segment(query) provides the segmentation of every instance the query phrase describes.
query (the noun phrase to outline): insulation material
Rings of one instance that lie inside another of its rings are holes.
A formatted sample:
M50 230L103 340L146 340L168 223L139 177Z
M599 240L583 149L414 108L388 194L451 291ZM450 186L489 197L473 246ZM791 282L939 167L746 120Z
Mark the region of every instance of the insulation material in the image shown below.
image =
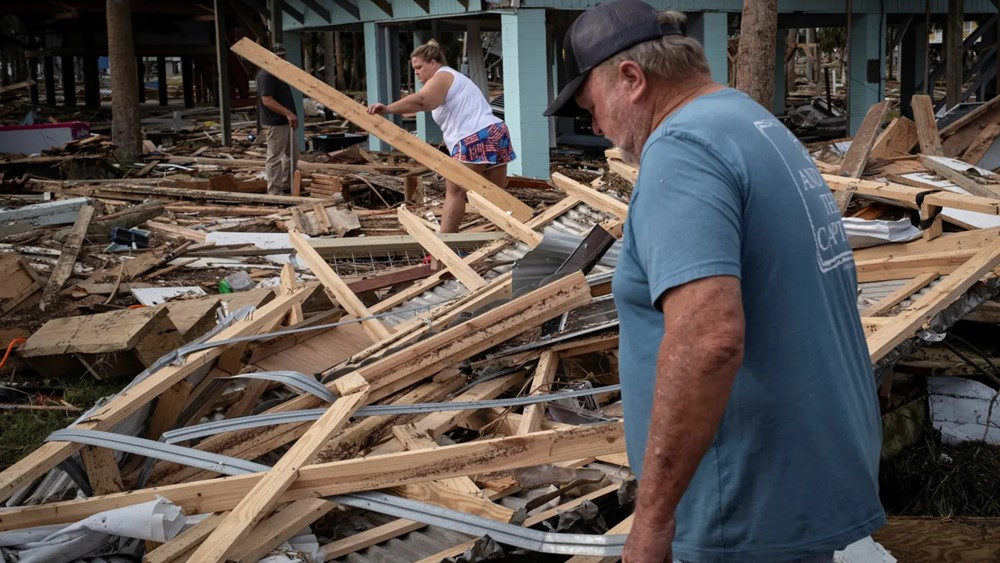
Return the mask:
M986 385L973 380L949 376L928 377L928 397L930 413L934 429L940 431L943 444L956 444L969 441L986 441L992 444L1000 444L1000 409L997 405L997 394ZM993 411L991 417L990 408L993 402Z
M868 220L857 218L843 218L842 220L851 248L858 249L885 244L911 241L921 237L923 232L914 226L909 219L889 220Z
M834 557L834 563L896 563L897 559L891 555L891 553L869 536L861 540L854 542L841 551L835 552Z
M293 537L274 550L268 555L259 561L259 563L321 563L325 559L317 537L309 532Z
M165 287L135 288L131 289L132 295L142 304L148 306L156 306L178 298L194 298L208 295L201 287L195 286L182 286L180 287Z
M102 512L68 526L50 526L0 533L0 545L9 548L17 554L20 563L57 563L68 562L95 553L107 544L111 537L116 536L160 542L164 542L174 538L184 526L186 514L177 506L162 497L153 501Z

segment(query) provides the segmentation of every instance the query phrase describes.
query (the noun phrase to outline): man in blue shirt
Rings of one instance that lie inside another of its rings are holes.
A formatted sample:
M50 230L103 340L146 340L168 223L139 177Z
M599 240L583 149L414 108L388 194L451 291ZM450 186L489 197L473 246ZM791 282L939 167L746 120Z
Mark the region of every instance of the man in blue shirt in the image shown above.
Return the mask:
M857 281L853 259L832 195L805 149L770 113L742 93L713 82L700 44L683 36L683 15L657 12L639 0L619 0L601 4L580 16L567 33L564 49L566 63L576 75L548 109L547 115L592 114L594 131L613 140L628 158L640 157L640 172L624 230L624 247L612 285L621 320L620 365L627 448L632 469L641 480L635 518L622 558L627 563L679 560L696 562L831 561L833 553L884 525L877 480L881 434L875 385L856 302Z

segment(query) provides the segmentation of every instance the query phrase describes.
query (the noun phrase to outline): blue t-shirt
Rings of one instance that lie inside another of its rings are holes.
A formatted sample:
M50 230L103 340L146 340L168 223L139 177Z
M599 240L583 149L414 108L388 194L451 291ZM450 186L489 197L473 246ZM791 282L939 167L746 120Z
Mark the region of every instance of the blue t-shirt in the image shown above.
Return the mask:
M782 561L839 549L881 527L885 520L877 485L881 430L875 383L856 303L857 280L853 259L833 196L803 146L772 115L740 91L727 89L697 98L666 119L646 141L624 231L624 248L614 276L613 290L621 321L620 365L627 448L631 467L638 476L642 468L654 393L658 348L665 331L658 301L667 290L707 276L733 276L740 279L746 327L744 357L717 434L677 508L674 558L690 561Z

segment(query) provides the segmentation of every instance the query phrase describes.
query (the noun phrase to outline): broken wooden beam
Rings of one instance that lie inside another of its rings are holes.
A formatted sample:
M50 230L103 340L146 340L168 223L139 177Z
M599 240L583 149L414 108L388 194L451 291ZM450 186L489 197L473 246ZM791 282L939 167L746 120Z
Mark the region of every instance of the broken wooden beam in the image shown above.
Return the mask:
M419 242L423 248L429 252L433 257L441 261L457 280L469 290L474 291L486 285L486 281L443 242L438 238L436 233L427 228L419 218L408 210L404 205L398 209L398 217L401 225L406 229L407 233Z
M857 178L861 177L878 135L882 128L882 124L890 102L886 100L875 104L870 107L851 143L849 148L838 170L838 174L842 176Z
M61 290L72 273L73 269L86 236L89 225L95 209L89 205L82 206L50 275L48 282L43 291L43 296L38 308L43 311L53 302L57 294Z
M298 478L280 498L282 502L320 496L328 496L436 480L454 476L513 469L626 451L622 422L613 422L443 446L437 449L398 453L306 466L299 469ZM263 477L263 473L251 474L136 490L124 493L31 506L0 509L0 531L74 522L104 511L154 500L161 495L191 514L231 510Z

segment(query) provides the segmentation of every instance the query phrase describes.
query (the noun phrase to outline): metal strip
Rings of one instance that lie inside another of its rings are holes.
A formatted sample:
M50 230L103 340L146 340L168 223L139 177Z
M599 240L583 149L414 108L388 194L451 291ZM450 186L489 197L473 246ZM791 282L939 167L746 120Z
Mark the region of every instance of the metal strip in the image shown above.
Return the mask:
M358 409L353 416L378 416L416 414L501 407L523 406L570 398L582 397L619 391L621 386L616 384L596 388L484 401L421 403L397 405L370 405ZM288 423L312 421L318 419L327 409L310 409L291 412L272 413L228 419L172 430L163 434L162 439L171 444L227 432Z
M334 394L316 379L300 372L296 371L282 371L266 371L260 372L239 374L225 379L237 379L241 378L258 379L276 381L300 391L307 392L329 403L333 403L337 398Z
M237 458L141 438L101 431L68 428L55 431L47 437L45 441L64 441L111 449L182 464L228 475L240 475L268 471L268 466Z
M356 508L366 509L396 517L420 522L475 536L488 535L498 542L537 552L566 555L613 556L621 554L627 534L600 535L588 534L549 533L504 523L446 508L392 496L379 492L362 492L328 497L332 501Z

